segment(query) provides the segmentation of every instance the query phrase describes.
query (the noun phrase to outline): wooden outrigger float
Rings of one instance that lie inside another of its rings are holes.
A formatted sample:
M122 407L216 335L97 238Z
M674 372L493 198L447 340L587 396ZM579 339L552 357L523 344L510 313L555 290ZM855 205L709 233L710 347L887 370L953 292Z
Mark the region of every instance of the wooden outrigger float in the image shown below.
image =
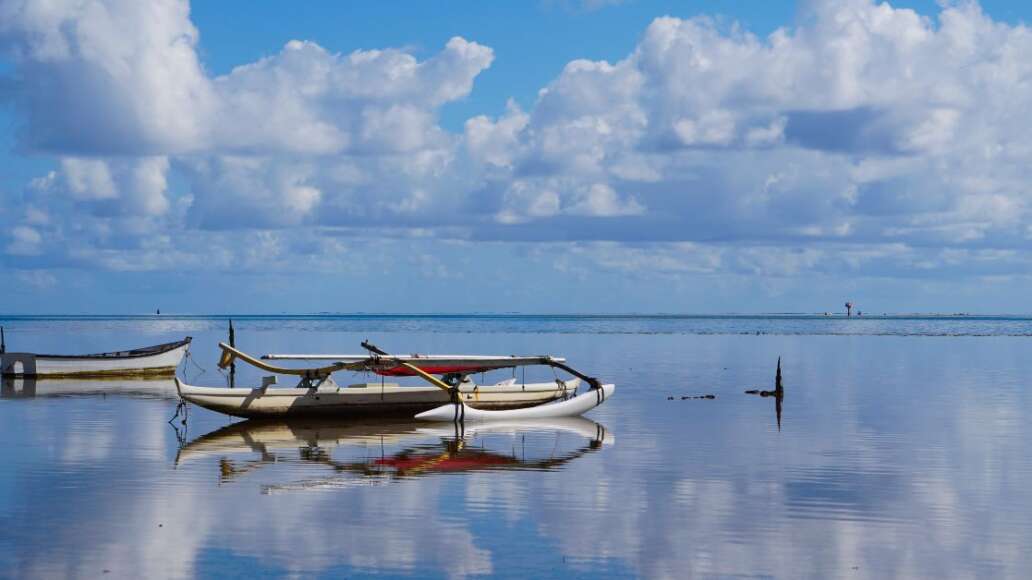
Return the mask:
M414 416L419 420L456 422L475 421L537 419L577 416L603 403L616 390L614 385L600 382L569 367L561 357L539 356L390 355L368 342L362 342L369 355L266 355L259 360L225 343L218 343L223 352L219 362L220 368L228 368L238 360L270 373L300 377L296 388L269 388L277 382L275 376L264 378L259 388L218 388L191 386L176 380L177 391L183 400L211 410L246 418L300 416L305 415L364 416ZM534 384L521 384L512 379L492 385L474 384L468 375L497 369L542 365L568 371L576 379ZM417 376L430 383L430 387L411 387L390 383L361 383L340 387L331 376L340 371L371 372L384 376ZM288 368L270 364L267 360L333 361L323 366L305 368ZM587 384L586 392L576 393L583 382Z

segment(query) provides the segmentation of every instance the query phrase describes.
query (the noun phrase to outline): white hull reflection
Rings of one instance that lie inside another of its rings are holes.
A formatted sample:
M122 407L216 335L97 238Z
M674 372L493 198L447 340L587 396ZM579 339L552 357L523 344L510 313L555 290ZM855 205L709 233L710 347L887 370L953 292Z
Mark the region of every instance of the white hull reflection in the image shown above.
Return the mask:
M173 379L51 379L31 377L4 377L0 386L0 398L24 398L78 396L102 396L111 395L171 399L177 396Z
M264 493L309 489L339 488L385 484L395 480L444 473L508 470L559 470L573 460L614 444L615 438L602 424L580 417L548 420L494 422L463 426L457 425L428 426L424 423L394 421L333 422L328 420L278 421L251 420L233 424L194 439L182 447L176 457L176 467L206 461L218 461L219 483L228 483L243 478L267 465L320 464L328 469L327 477L307 478L301 481L279 481L263 483L261 487ZM524 442L529 439L541 443L530 451ZM310 468L286 471L311 473Z

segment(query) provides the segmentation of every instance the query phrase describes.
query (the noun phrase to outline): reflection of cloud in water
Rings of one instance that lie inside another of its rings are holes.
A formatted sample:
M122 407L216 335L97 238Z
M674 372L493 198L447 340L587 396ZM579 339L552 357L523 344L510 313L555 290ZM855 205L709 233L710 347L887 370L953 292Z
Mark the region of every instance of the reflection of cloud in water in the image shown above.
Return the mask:
M417 423L372 423L343 425L324 422L241 422L194 439L179 451L176 469L204 472L218 480L220 501L211 510L233 516L221 518L224 536L237 538L261 529L262 541L253 548L247 543L233 545L234 551L292 572L310 573L345 564L362 569L409 571L420 569L444 570L451 577L493 573L492 552L480 545L464 514L468 511L505 512L510 523L524 517L528 498L522 492L524 479L509 477L510 470L559 470L576 464L576 459L599 449L602 441L610 442L614 438L593 421L579 418L535 423L468 426L463 439L455 440L453 426L440 427ZM462 480L435 475L466 473ZM263 502L261 511L248 508L256 501ZM255 491L273 494L255 497ZM269 546L290 546L289 551Z
M1021 485L1032 471L1025 446L1030 438L1027 423L1017 420L1028 411L1028 403L1005 395L988 398L974 389L933 402L918 396L901 412L907 420L887 432L873 431L858 422L826 417L826 407L812 410L806 421L793 422L795 432L775 437L761 430L749 435L741 422L714 422L701 429L713 444L705 445L660 436L646 439L654 452L638 456L644 438L623 430L621 445L597 464L578 466L595 471L575 475L598 486L581 486L565 495L537 493L538 480L525 491L546 535L557 538L564 555L588 561L622 562L637 573L651 578L726 575L770 575L780 577L947 577L989 570L1023 570L1032 564L1023 540L1031 530L1026 509L1010 510L998 506L1029 506L1029 491ZM656 454L666 459L657 465ZM640 470L620 467L647 466Z
M401 429L364 436L286 430L280 443L273 431L234 436L183 449L175 466L169 401L105 399L0 401L3 433L32 447L11 446L0 507L10 548L0 541L0 560L15 575L97 575L105 567L122 576L209 574L212 558L244 562L250 569L275 574L348 574L354 571L464 575L517 570L562 575L571 567L586 574L606 571L651 577L773 576L828 578L1021 576L1032 564L1026 541L1032 534L1030 399L1024 384L1032 369L1023 353L1007 353L989 340L963 342L964 357L949 358L954 343L936 339L694 338L604 338L632 358L723 355L728 361L743 360L757 349L786 351L792 361L789 424L778 434L769 407L740 393L745 380L707 376L720 398L704 406L654 404L644 389L626 388L618 404L598 411L620 435L620 444L580 456L555 470L484 468L449 473L427 470L408 476L377 467L365 475L344 468L405 452L428 455L452 437ZM560 452L577 450L590 436L539 432L469 436L466 447L508 457L550 458L557 441ZM98 437L104 452L69 451L71 436ZM191 415L193 434L219 418L200 412ZM650 370L657 383L672 384L676 375ZM965 365L1000 373L985 382ZM220 481L223 459L237 471ZM768 377L769 364L756 364L756 376ZM703 369L706 364L689 358L684 366ZM75 454L92 460L61 463ZM342 482L378 482L374 487Z
M12 570L16 577L98 577L107 569L117 577L185 577L193 575L195 559L207 536L207 530L217 523L197 496L161 484L162 466L153 452L165 446L164 406L157 405L135 405L128 407L138 414L129 432L121 428L127 423L113 421L111 415L128 408L120 405L93 415L78 412L50 425L61 430L56 436L42 439L62 442L53 451L68 460L59 472L30 475L17 492L18 501L27 505L7 522L20 536L19 544L32 547L17 552ZM71 521L62 520L63 525L28 525L33 520L53 521L54 514L75 514ZM114 473L119 475L101 482L88 480L92 472L107 478ZM48 411L60 401L46 401ZM142 485L150 493L140 493Z

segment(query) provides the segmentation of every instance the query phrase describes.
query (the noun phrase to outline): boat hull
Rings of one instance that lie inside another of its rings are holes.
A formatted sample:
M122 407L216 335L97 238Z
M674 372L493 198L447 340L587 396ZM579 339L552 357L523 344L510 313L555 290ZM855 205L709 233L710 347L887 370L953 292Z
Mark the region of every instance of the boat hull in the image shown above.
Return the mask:
M370 417L411 417L449 402L449 394L436 387L410 387L393 384L377 384L355 385L344 387L335 385L311 389L285 388L217 388L186 385L177 379L177 389L182 399L207 409L238 417L255 418L313 416ZM561 384L557 382L531 384L465 385L459 389L464 403L470 407L493 410L514 409L535 406L572 395L581 381L571 380Z
M4 377L18 377L73 378L79 379L88 378L100 379L172 377L189 348L190 339L182 341L121 353L106 353L94 355L69 356L59 355L43 355L31 353L8 353L0 354L0 371Z

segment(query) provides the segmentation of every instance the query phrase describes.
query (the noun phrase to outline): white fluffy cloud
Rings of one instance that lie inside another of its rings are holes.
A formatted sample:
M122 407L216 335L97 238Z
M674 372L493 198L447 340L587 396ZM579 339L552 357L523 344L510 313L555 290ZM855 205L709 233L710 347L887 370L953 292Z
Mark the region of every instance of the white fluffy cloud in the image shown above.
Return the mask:
M169 202L166 196L169 163L166 157L144 157L133 159L99 159L64 157L59 162L60 169L32 182L29 187L36 193L44 194L57 192L66 195L70 198L110 213L138 216L152 216L164 214L169 208Z
M978 239L1020 238L1030 190L1022 181L1032 141L1021 120L1032 93L1019 81L1032 67L1022 55L1032 49L1032 36L1026 28L995 23L973 3L944 9L936 22L910 11L862 0L812 3L797 29L780 29L763 40L735 27L726 30L705 17L692 19L660 18L653 22L630 57L616 63L574 61L544 90L517 140L514 176L547 184L561 178L588 185L602 183L612 192L635 196L620 203L643 210L621 213L640 215L612 238L638 238L642 230L657 239L790 239L803 232L810 238L847 238L857 241L956 244ZM523 211L507 206L505 215L532 215L536 197L519 198ZM493 133L491 124L481 120L475 126L477 136ZM571 199L583 193L567 187L563 193Z
M1006 271L1021 262L993 252L1027 250L1032 136L1026 128L1032 34L1027 28L994 21L973 2L947 6L934 18L868 0L817 0L803 4L796 26L761 37L707 18L656 18L627 57L615 62L571 61L526 111L511 102L501 117L471 117L460 134L447 131L437 123L440 107L470 95L477 76L493 62L491 48L457 37L422 61L401 48L336 54L308 41L290 41L280 52L217 77L206 72L196 52L200 41L185 0L63 0L46 3L0 0L0 42L15 70L7 79L20 113L20 147L59 158L56 169L28 186L13 216L35 211L48 219L9 234L8 255L45 256L78 240L79 254L111 256L188 230L388 227L447 237L511 240L589 240L670 245L652 258L686 273L703 266L748 271L751 263L782 260L784 276L820 270L828 263L884 264L883 273L899 272L919 263L948 270L959 262L980 270L989 255ZM679 268L682 242L709 253ZM633 246L603 263L622 267L640 251ZM69 223L70 206L91 216L83 223Z
M206 119L214 106L211 85L196 54L198 32L189 19L189 3L177 0L138 2L134 0L56 0L48 3L31 0L4 0L0 5L0 42L18 69L14 80L16 97L24 116L23 145L31 150L60 153L148 155L188 150L207 137Z

